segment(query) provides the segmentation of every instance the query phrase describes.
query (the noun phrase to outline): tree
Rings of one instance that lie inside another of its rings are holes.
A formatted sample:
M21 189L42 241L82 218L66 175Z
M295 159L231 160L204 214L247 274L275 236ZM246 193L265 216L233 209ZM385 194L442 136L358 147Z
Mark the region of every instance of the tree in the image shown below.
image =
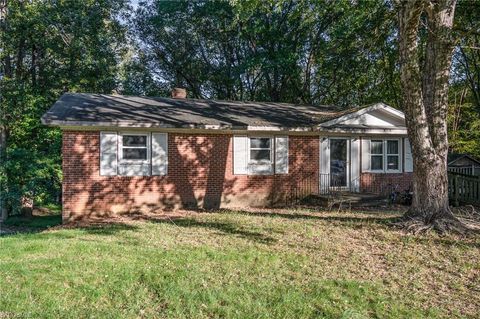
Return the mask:
M184 86L193 97L240 100L272 101L314 104L332 104L344 107L381 101L398 106L398 85L397 51L394 37L395 21L392 9L388 4L380 1L325 1L259 0L220 2L204 1L188 1L167 2L156 0L140 6L130 22L131 34L139 44L139 55L155 80L163 83L156 86ZM150 88L154 87L150 81L127 80L125 91L132 87L130 83L144 83ZM134 86L137 91L150 91Z
M61 169L61 130L45 127L40 122L40 117L64 91L77 91L103 93L111 93L116 86L118 57L122 49L124 30L119 22L118 15L126 5L126 0L93 0L77 1L69 0L55 1L35 0L31 1L21 0L12 1L0 0L0 126L3 137L0 168L0 190L2 201L11 213L20 212L22 204L58 202L60 197Z
M465 227L455 218L449 207L447 167L448 142L447 131L448 95L451 61L453 50L455 44L452 31L456 0L417 0L398 2L400 66L402 97L402 104L406 117L409 138L411 142L414 166L414 196L412 205L407 215L407 225L417 230L423 230L432 227L441 232L453 230L460 231ZM425 45L421 47L419 39L421 24L425 26Z

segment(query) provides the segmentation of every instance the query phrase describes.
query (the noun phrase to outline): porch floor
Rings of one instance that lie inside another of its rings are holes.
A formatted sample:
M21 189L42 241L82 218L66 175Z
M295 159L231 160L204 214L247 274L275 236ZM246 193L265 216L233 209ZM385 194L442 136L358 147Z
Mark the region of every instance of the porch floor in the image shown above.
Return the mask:
M308 203L327 207L336 205L341 204L347 205L351 207L373 207L384 206L388 204L388 199L386 195L373 194L367 193L360 193L346 192L340 191L327 194L311 195L307 197L304 201Z

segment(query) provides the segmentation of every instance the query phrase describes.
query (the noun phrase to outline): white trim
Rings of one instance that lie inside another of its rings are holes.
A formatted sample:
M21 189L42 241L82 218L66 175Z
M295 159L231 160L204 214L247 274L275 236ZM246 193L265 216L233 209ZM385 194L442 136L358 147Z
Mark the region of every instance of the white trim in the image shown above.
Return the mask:
M385 165L385 172L388 173L401 173L402 171L402 146L401 139L392 139L388 138L384 140L385 152L385 159L384 157ZM398 169L394 170L392 170L388 169L388 156L397 156L398 160ZM388 141L396 141L397 143L398 154L388 154Z
M272 136L248 136L248 165L264 165L273 164L274 160L274 155L272 151L275 149L273 143L274 145L274 140ZM270 158L267 162L267 160L257 160L251 159L251 151L254 150L266 150L268 149L270 154ZM253 148L252 150L251 144L251 140L254 139L268 139L270 140L270 144L269 148Z
M402 173L402 168L403 162L402 155L403 157L402 146L402 138L392 138L384 137L382 138L370 138L370 144L369 142L370 147L369 152L370 169L364 172L377 173ZM398 156L398 169L394 170L388 169L388 156ZM382 154L372 154L372 141L382 141ZM372 156L382 156L382 169L372 169ZM398 154L388 154L388 141L396 141L398 144Z
M385 140L383 139L375 139L371 138L370 141L369 146L370 144L369 157L370 163L369 168L370 166L370 172L375 173L384 173L385 171ZM372 166L372 156L381 156L382 158L382 169L373 169ZM382 148L382 152L380 153L372 153L372 142L381 142Z
M219 130L199 128L172 128L150 127L132 127L110 126L59 126L61 130L70 131L117 131L121 129L130 131L145 132L186 133L193 134L223 134L230 135L261 134L275 134L292 135L313 136L324 135L345 136L349 137L354 136L384 136L386 135L407 137L407 129L403 127L401 128L338 128L291 128L269 127L261 127L235 128L217 129Z
M248 136L247 141L247 175L274 175L275 171L274 166L274 136L258 135L251 135L253 136ZM270 161L257 161L251 159L251 138L266 138L270 139Z
M118 161L119 165L150 164L151 162L151 132L119 132L117 136L118 136ZM125 148L137 148L142 149L146 148L147 153L146 160L123 159L123 136L129 136L133 135L142 136L146 136L146 147L135 147L125 146Z
M405 119L404 113L387 105L383 103L377 103L375 104L364 108L357 111L326 122L320 124L319 127L328 127L345 121L354 118L358 117L366 113L377 110L384 110L393 115L401 119Z

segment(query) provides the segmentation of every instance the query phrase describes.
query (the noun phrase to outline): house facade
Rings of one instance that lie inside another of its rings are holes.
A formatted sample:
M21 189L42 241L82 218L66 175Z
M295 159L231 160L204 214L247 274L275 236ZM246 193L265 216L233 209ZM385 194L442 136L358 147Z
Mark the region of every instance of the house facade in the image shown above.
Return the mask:
M394 188L400 191L410 187L413 168L412 159L403 113L382 103L360 108L341 110L330 107L319 107L274 103L218 101L136 97L88 94L64 94L42 118L43 124L60 127L63 132L63 220L67 221L101 215L135 212L152 212L180 208L234 208L250 206L267 206L282 202L289 194L305 183L317 193L325 193L331 189L355 192L386 193Z

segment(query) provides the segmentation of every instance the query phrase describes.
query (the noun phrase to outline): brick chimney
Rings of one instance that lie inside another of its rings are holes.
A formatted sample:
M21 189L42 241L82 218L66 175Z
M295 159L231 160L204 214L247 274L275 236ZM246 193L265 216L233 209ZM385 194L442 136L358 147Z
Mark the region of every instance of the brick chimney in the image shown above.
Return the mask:
M186 89L182 88L173 88L171 93L171 97L177 99L185 99L187 95L187 93Z

